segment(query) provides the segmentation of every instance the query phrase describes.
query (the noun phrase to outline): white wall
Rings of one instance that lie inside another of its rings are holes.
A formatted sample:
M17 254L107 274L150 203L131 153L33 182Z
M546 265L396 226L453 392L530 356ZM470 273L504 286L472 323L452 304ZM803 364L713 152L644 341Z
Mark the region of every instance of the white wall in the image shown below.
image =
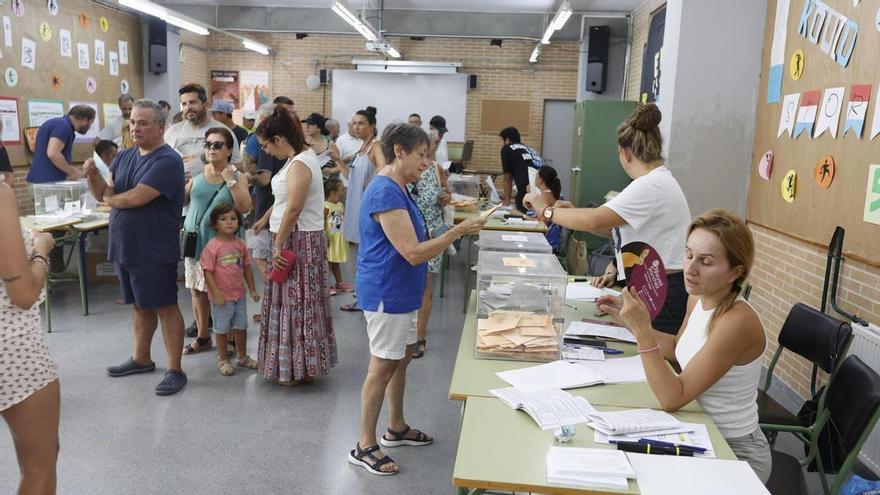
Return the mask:
M744 216L751 165L767 0L668 0L661 71L659 107L664 115L660 126L665 142L667 164L684 189L692 214L696 215L712 207L725 207Z
M586 91L586 69L588 58L588 39L583 39L579 44L578 79L577 88L577 101L590 100L623 100L624 86L624 77L626 69L626 55L627 43L625 39L611 38L609 42L608 71L606 78L606 89L602 94Z
M161 100L167 100L172 106L172 110L175 110L179 100L177 92L180 86L180 78L179 74L180 64L179 50L180 52L179 33L169 30L167 32L167 53L166 72L158 75L151 73L149 69L149 46L147 38L148 25L144 22L142 31L144 35L142 46L144 47L143 57L144 69L144 78L143 82L144 92L143 97L156 101Z

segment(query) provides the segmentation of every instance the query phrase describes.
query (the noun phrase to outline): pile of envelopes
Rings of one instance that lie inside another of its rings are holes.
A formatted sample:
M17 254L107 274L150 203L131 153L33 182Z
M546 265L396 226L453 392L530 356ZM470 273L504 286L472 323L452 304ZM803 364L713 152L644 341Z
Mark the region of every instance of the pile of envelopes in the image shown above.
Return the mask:
M489 314L487 319L477 319L477 352L483 354L517 354L519 358L533 360L554 360L558 358L559 346L557 330L551 316L519 311L495 310Z

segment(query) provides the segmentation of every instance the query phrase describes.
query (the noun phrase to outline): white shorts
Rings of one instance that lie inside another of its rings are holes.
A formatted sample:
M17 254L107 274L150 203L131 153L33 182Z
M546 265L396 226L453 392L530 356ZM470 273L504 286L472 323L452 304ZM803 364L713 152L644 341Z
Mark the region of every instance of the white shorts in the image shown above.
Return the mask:
M407 346L417 344L417 311L400 314L393 314L385 313L383 303L379 302L378 311L364 311L371 354L382 359L395 360L401 360L406 356Z
M188 257L184 258L185 276L185 287L189 289L194 289L201 292L207 292L207 286L202 267L199 261L198 261L193 258Z
M264 228L259 234L253 236L252 229L248 234L247 244L249 249L251 250L251 258L267 260L271 258L272 248L269 230Z

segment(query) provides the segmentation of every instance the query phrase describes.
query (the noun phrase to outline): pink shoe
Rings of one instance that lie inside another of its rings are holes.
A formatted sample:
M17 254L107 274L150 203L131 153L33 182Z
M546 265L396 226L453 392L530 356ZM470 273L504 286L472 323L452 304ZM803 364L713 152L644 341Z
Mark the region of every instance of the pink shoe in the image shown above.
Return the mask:
M335 288L331 287L329 291L330 292L330 296L334 296L339 293L338 292Z
M339 292L352 292L355 290L354 289L353 285L343 282L341 282L336 284L335 289Z

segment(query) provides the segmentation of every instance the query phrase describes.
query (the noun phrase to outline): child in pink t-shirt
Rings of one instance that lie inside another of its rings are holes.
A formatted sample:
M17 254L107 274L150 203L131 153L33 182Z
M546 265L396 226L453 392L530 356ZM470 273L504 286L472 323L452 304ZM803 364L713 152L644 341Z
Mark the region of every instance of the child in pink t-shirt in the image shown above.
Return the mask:
M210 216L210 224L217 232L216 236L207 243L200 256L200 262L203 269L210 299L213 328L217 343L219 368L222 375L229 376L234 374L234 369L227 356L228 332L232 330L235 343L235 366L252 369L257 369L257 362L246 354L247 328L248 324L244 281L246 281L251 296L256 303L261 298L256 290L246 243L235 235L241 224L241 216L232 204L224 202L215 207Z

